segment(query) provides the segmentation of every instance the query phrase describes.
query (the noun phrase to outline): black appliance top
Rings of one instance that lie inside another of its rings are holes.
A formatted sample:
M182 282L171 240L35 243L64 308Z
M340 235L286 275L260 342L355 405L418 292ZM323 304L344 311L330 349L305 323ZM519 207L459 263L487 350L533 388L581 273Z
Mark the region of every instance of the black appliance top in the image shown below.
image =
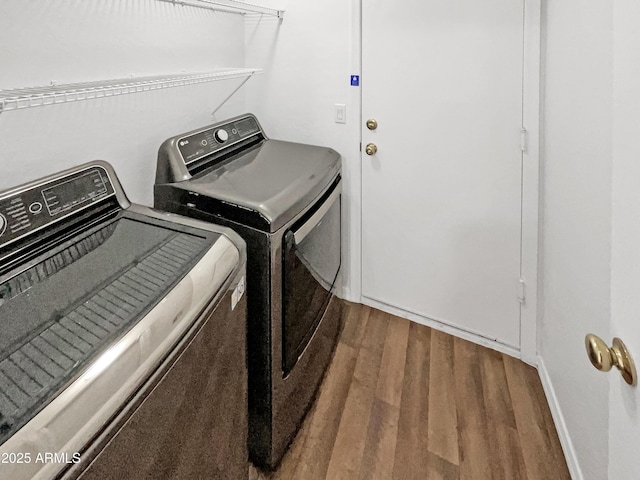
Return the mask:
M331 148L268 139L253 115L244 115L206 128L174 137L164 142L159 152L156 178L155 197L156 206L163 207L171 203L184 205L264 231L274 232L292 219L326 190L341 170L341 156Z
M0 194L0 401L0 445L45 407L103 351L121 337L163 298L193 267L220 236L216 233L149 217L127 210L128 203L111 168L102 162L95 162L69 172Z

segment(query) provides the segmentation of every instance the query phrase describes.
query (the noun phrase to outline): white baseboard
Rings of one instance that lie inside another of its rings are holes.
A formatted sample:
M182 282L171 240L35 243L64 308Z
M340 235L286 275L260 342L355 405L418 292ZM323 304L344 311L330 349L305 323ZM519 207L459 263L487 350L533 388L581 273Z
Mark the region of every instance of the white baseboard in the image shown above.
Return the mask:
M521 359L521 354L518 349L508 345L503 344L486 337L447 324L385 303L362 296L362 303L385 312L395 315L449 334L506 354L516 358Z
M546 396L559 438L572 480L585 480L578 461L577 457L565 420L549 375L542 358L538 356L538 371L544 391Z

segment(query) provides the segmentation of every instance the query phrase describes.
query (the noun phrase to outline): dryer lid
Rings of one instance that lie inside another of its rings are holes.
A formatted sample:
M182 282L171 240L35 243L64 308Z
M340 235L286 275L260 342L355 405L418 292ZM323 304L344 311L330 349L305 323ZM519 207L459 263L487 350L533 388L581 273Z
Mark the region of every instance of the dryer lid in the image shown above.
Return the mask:
M208 197L225 204L225 218L265 231L274 232L290 221L310 204L330 185L340 171L340 154L329 148L276 140L268 140L258 147L237 157L224 162L212 170L187 182L183 187L194 193ZM214 209L217 204L210 204Z

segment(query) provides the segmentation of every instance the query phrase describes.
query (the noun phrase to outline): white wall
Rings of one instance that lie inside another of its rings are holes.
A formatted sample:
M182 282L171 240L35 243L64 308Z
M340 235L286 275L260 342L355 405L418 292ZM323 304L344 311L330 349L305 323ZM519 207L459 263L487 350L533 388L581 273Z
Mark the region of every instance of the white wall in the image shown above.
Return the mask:
M595 0L547 0L543 16L545 47L543 54L543 153L541 247L542 300L540 306L539 352L547 371L574 448L568 456L575 455L585 479L599 480L607 478L608 432L608 378L591 368L584 351L584 337L589 331L609 339L610 306L612 139L612 3Z
M246 27L246 65L265 69L265 73L251 80L247 85L246 108L256 114L267 134L271 138L328 146L338 151L343 156L343 272L346 289L345 297L359 302L360 294L359 264L360 240L360 156L359 149L360 127L360 88L350 86L350 74L359 74L359 0L329 0L323 1L263 0L260 4L286 10L284 22L271 19L248 20ZM347 124L334 123L334 104L346 104Z
M125 1L99 0L89 2L80 0L35 1L3 0L0 5L0 89L85 81L211 70L217 67L244 67L244 19L239 15L180 6L154 0ZM170 136L211 123L211 111L241 81L236 79L218 82L95 100L0 113L0 190L92 159L103 159L113 164L130 198L137 202L151 204L157 150L163 140ZM216 115L220 119L244 112L244 99L242 90Z

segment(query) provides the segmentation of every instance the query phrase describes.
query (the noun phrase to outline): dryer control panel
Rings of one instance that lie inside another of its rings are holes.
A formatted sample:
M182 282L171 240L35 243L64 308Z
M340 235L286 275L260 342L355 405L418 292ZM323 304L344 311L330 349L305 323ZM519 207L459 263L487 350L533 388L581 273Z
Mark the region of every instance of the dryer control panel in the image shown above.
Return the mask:
M21 238L33 232L40 230L96 203L115 194L113 185L107 171L99 166L93 166L34 186L30 185L23 189L8 192L6 195L0 194L0 248Z
M177 146L186 165L188 165L204 157L228 148L245 140L261 133L260 127L254 117L245 117L223 124L217 124L216 126L182 137L177 140Z

